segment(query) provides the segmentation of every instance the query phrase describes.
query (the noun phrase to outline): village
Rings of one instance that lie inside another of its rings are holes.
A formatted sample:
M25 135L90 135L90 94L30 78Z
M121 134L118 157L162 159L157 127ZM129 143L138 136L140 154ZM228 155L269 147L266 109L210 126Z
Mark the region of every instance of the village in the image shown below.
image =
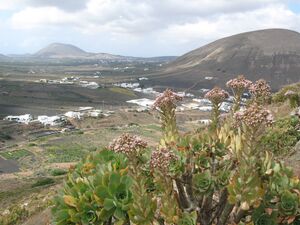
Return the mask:
M91 118L101 118L108 117L115 113L115 111L105 110L89 106L83 106L85 107L80 107L62 114L54 115L34 115L30 114L18 115L7 115L3 120L13 121L24 124L39 123L45 126L58 127L63 127L70 120L74 119L79 120L90 117ZM142 85L140 81L146 81L150 78L144 77L138 77L135 82L131 82L113 83L112 86L127 89L135 92L144 94L145 98L133 99L126 101L127 107L120 108L116 110L122 110L128 112L137 112L135 113L147 112L152 108L155 98L161 93L153 88ZM202 88L198 91L199 95L182 91L176 93L185 99L179 104L176 110L181 112L193 110L203 112L208 112L212 111L212 105L210 101L202 97L209 89ZM101 85L93 81L89 81L81 80L82 78L78 76L73 76L69 77L65 77L60 80L51 80L41 79L36 82L51 84L59 84L78 85L82 87L93 89L101 88ZM221 103L220 108L221 112L225 113L229 112L233 103L233 96L230 96L227 100ZM246 102L247 98L242 98L242 102ZM96 78L99 78L98 74ZM243 96L247 97L247 95Z

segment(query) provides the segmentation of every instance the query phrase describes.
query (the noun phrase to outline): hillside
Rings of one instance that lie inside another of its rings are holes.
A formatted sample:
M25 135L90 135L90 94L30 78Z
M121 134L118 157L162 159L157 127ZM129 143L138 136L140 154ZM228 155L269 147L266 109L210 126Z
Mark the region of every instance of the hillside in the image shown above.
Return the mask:
M300 57L300 34L294 31L281 29L267 29L239 34L218 40L188 53L178 58L172 62L153 78L154 82L162 86L169 86L185 88L191 88L211 87L215 85L223 85L225 81L239 74L245 74L249 79L254 80L261 78L265 79L271 83L273 89L277 89L282 85L299 81Z

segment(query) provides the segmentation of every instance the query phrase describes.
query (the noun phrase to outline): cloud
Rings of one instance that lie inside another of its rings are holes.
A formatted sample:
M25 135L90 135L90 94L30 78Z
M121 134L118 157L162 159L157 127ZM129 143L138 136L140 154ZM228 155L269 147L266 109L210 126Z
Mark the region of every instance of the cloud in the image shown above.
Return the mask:
M213 40L222 37L252 30L272 28L276 28L299 29L300 25L300 15L296 14L281 4L276 4L268 7L246 12L239 12L228 14L222 14L209 18L199 18L195 23L176 24L169 26L162 34L167 40L173 39L184 43L189 41L202 39L203 40Z
M65 11L75 11L84 9L86 4L87 4L88 0L1 0L0 3L0 10L16 10L21 9L25 7L46 7L50 6L58 8Z
M76 37L80 37L81 41L99 38L110 46L116 46L120 43L139 48L133 44L148 45L149 48L161 50L162 46L168 50L173 49L169 54L180 54L186 51L219 38L245 31L268 28L286 28L300 30L300 16L288 7L288 3L297 2L293 0L222 0L115 0L9 0L5 2L11 2L9 8L13 10L12 16L7 21L15 31L36 33L34 38L38 39L39 33L48 33L52 41L56 36L58 41L66 38L62 36L62 30ZM43 40L47 39L44 34Z
M33 7L46 7L50 6L58 8L65 11L76 11L84 9L88 1L86 0L23 0L26 1L26 4Z
M115 35L119 34L142 35L153 32L174 33L185 33L187 39L191 36L205 35L214 33L216 37L223 31L228 34L235 30L255 29L255 27L282 26L291 26L298 19L294 13L276 0L257 0L259 1L246 0L242 1L238 0L217 0L213 1L209 0L163 0L89 0L84 7L80 11L72 12L67 12L58 7L61 1L65 7L72 1L45 0L47 1L30 0L32 4L34 2L45 5L52 4L58 6L28 7L14 14L11 19L12 24L15 29L31 29L52 26L52 27L67 26L81 31L84 33L110 32Z
M45 28L50 28L47 26L59 26L70 25L75 22L78 17L74 14L70 13L66 13L63 11L55 7L38 7L40 8L27 7L21 11L17 13L16 13L12 16L11 21L12 26L16 29L22 29Z

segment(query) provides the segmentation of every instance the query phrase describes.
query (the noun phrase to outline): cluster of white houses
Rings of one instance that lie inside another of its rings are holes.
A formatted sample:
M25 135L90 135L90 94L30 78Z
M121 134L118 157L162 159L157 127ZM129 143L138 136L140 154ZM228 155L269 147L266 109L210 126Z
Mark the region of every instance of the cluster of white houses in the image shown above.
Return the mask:
M105 111L105 112L99 109L95 109L92 107L80 107L78 110L65 112L65 114L52 116L42 115L35 117L34 116L30 114L26 114L17 116L10 115L5 117L4 120L13 121L20 123L27 124L34 122L38 122L46 126L61 126L66 123L69 119L80 119L90 117L94 118L107 117L115 113L113 112L115 111Z
M186 101L177 107L177 111L196 110L202 111L204 112L208 112L212 111L212 105L210 101L206 99L201 99L195 98L191 100L193 101ZM138 105L145 108L151 108L154 102L155 101L147 98L143 98L141 99L135 99L127 101L127 103L130 103ZM222 112L226 112L226 113L230 111L232 104L231 102L222 102L221 106L220 104L220 109Z
M64 84L75 85L75 84L80 86L83 87L91 89L95 89L99 88L99 84L93 81L90 81L80 80L80 77L76 77L72 76L70 77L65 77L60 80L53 80L41 79L36 82L38 82L42 83L57 84ZM99 77L98 75L97 77Z

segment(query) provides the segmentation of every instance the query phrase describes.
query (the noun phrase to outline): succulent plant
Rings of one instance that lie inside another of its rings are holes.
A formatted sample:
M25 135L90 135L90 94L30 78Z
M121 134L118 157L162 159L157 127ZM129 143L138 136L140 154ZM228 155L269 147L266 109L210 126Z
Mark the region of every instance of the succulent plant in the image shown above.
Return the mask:
M70 170L60 194L54 199L55 205L53 209L55 224L67 225L102 224L106 225L117 224L127 225L131 224L144 225L150 224L207 225L245 224L250 225L285 225L289 224L300 225L300 182L291 169L285 166L270 149L266 149L261 143L267 129L272 129L273 118L270 112L263 107L260 101L251 100L244 111L239 111L232 113L222 121L219 120L219 104L228 96L224 90L214 88L206 97L212 101L214 105L213 117L216 124L212 129L205 129L198 132L181 135L177 129L175 109L177 101L182 99L175 93L168 90L158 97L154 105L161 117L162 125L162 137L160 143L153 149L146 144L140 137L125 134L113 141L109 148L91 154ZM242 76L237 79L231 81L227 84L239 95L252 84ZM252 91L260 91L259 87L263 86L264 82L258 81ZM256 93L256 97L264 94ZM236 96L237 102L241 98Z

